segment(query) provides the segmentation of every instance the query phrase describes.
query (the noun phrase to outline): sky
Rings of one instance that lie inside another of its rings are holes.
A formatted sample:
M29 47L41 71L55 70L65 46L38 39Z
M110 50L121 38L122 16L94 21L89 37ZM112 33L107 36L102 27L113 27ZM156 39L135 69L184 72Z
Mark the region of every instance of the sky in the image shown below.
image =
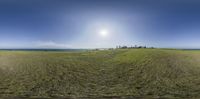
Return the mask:
M107 48L114 47L117 45L141 45L152 46L162 48L200 48L200 1L196 0L0 0L0 48L53 48L57 49L64 48Z

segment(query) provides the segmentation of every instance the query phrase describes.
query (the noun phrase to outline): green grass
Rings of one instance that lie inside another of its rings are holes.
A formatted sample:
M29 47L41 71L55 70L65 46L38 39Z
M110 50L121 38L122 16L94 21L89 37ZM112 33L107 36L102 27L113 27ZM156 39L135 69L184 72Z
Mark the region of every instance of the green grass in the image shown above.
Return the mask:
M163 49L126 49L122 50L117 50L98 51L82 52L50 52L8 51L0 51L0 97L38 97L42 98L55 97L88 97L119 96L125 97L129 96L136 97L148 97L178 98L200 98L200 51L167 50Z

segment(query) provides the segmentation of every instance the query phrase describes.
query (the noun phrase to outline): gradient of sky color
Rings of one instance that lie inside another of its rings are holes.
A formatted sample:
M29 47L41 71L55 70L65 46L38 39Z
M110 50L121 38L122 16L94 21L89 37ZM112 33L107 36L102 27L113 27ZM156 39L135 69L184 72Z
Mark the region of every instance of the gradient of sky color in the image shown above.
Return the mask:
M117 45L142 45L159 47L182 48L200 48L200 1L196 0L0 0L0 48L99 48L114 47ZM99 33L102 29L106 29L108 32L108 36L104 37L100 36Z

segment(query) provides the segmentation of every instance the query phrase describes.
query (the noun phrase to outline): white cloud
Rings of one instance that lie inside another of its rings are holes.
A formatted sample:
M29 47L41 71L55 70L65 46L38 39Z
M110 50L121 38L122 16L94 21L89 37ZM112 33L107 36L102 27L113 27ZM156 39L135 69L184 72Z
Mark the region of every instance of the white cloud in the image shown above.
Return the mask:
M60 49L71 48L72 46L68 44L58 43L57 43L53 41L36 41L38 42L34 42L34 46L38 48L50 48L54 49L55 48L56 49Z

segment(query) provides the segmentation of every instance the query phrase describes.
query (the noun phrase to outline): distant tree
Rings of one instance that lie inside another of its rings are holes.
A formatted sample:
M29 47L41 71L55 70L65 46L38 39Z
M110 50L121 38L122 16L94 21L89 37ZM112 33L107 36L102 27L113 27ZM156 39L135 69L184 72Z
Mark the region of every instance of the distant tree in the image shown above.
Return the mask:
M137 48L137 45L135 45L135 48Z
M123 49L129 48L126 46L122 46Z
M113 50L113 48L109 48L108 50Z
M144 48L142 46L138 46L137 48Z
M118 46L116 46L116 49L118 49Z
M134 48L131 44L131 47L129 48Z

